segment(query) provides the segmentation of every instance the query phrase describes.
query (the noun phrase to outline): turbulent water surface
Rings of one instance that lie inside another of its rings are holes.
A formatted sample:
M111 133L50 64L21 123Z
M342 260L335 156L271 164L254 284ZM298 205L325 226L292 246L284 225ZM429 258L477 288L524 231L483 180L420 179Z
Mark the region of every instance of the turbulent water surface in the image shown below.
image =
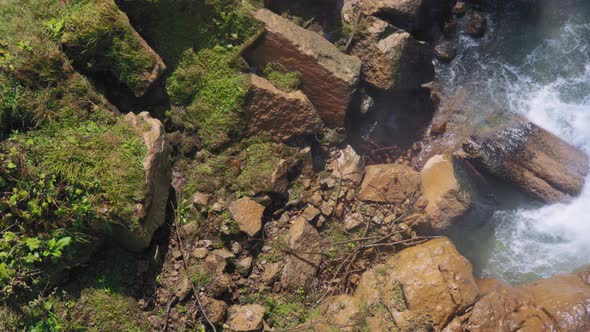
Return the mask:
M525 18L510 5L490 10L488 33L481 41L460 35L458 57L449 65L437 64L437 78L448 96L460 89L467 89L469 100L479 117L483 118L499 112L512 112L526 115L529 119L590 154L590 0L544 0L534 17ZM482 277L498 277L513 283L520 283L571 271L590 263L590 189L587 184L582 195L571 202L547 206L522 205L516 208L498 211L487 226L472 233L458 234L458 246L471 261Z

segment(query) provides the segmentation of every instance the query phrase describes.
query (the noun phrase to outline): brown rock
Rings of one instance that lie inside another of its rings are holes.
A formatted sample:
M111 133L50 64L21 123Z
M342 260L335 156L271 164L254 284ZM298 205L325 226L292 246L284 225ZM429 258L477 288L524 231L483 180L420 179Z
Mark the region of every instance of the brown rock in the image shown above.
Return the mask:
M209 194L198 192L193 195L193 204L197 206L207 206L211 198L211 195Z
M457 1L453 8L453 13L458 16L460 16L464 15L466 10L466 6L464 2L460 1Z
M429 321L437 328L443 328L458 312L463 312L474 304L478 295L479 291L473 277L471 264L462 256L458 252L450 240L446 238L440 238L402 251L390 259L383 265L378 266L364 273L354 294L358 298L365 304L381 304L387 306L391 312L399 312L395 318L398 325L410 325L410 321L424 319L425 315L429 316ZM395 292L401 288L408 310L400 310L400 295Z
M466 33L475 37L481 37L485 34L487 26L487 22L485 18L479 13L475 12L473 12L469 18L469 22L467 28Z
M284 92L273 86L271 82L257 75L251 74L248 96L248 102L244 109L244 112L247 118L248 129L250 134L266 131L283 140L287 140L291 137L320 133L323 123L313 105L302 91L298 90L294 92Z
M557 202L571 196L579 195L584 185L584 179L588 172L588 158L583 152L565 142L556 136L528 121L521 118L517 118L512 121L493 131L472 136L463 146L468 159L478 168L508 182L520 190L534 198L547 203Z
M389 91L395 89L413 89L418 88L423 84L431 81L434 77L434 68L432 62L433 52L430 46L423 42L416 41L408 32L400 30L377 18L369 16L362 25L367 27L361 31L359 41L354 43L351 52L363 61L362 76L367 83L377 89Z
M279 280L280 276L281 276L282 266L280 263L269 263L264 267L264 271L262 277L262 281L266 284L270 285Z
M203 308L207 314L210 321L215 325L220 325L224 322L228 310L228 306L225 302L218 300L205 296L200 297L201 304Z
M474 219L475 214L482 223L491 215L491 210L481 197L486 185L485 181L481 175L474 171L473 167L461 158L448 155L436 155L428 160L421 172L421 189L422 197L427 203L425 210L430 222L431 227L434 232L440 232L461 221Z
M228 319L227 324L232 331L243 332L258 331L262 329L263 323L263 318L265 310L263 306L255 304L241 306L237 305L231 306L228 311Z
M361 62L358 58L341 53L335 46L316 33L305 29L287 19L273 13L266 9L260 9L254 13L254 17L266 25L266 34L249 52L247 56L250 62L257 66L263 66L269 63L278 63L284 66L287 70L298 71L301 75L301 89L317 109L322 120L329 126L343 126L346 113L353 94L356 88L360 73Z
M336 328L340 331L356 331L355 326L357 324L356 317L360 314L361 306L359 299L346 294L343 294L327 300L324 316L328 319L329 325Z
M166 206L168 202L168 195L171 184L171 163L170 159L171 149L167 141L163 125L158 119L152 118L146 111L139 114L128 113L122 120L131 125L133 131L143 139L147 152L143 164L146 182L146 195L141 199L142 203L136 205L135 214L140 221L139 227L132 231L126 228L118 227L113 231L113 235L122 246L131 251L142 251L148 247L155 231L165 223Z
M364 178L359 191L357 198L362 201L382 202L393 203L403 202L419 189L420 181L420 174L409 167L401 164L384 164L382 165L374 165L366 167Z
M232 216L237 223L240 230L252 237L258 233L262 227L262 220L265 207L257 203L249 198L245 197L235 201L230 204L229 209Z
M346 148L340 151L339 157L332 162L332 167L333 171L332 176L338 179L349 180L355 182L360 182L364 168L364 158L356 153L356 152L351 146L347 146Z
M281 279L283 286L287 289L292 289L306 288L314 279L321 260L320 236L315 228L304 219L299 216L289 230L288 243L289 254L286 256L285 263Z

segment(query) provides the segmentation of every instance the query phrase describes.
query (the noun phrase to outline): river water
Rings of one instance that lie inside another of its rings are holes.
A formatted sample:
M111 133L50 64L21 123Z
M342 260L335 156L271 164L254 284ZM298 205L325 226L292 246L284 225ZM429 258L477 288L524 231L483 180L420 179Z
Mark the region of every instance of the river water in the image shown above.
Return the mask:
M590 0L542 0L538 12L533 17L525 17L510 4L488 8L488 32L484 38L476 39L466 36L458 36L458 57L450 64L437 63L437 80L446 95L451 95L459 89L466 89L469 96L468 100L478 117L484 118L505 112L524 114L532 121L590 154ZM473 231L466 231L454 236L459 248L473 262L475 270L482 277L495 277L517 284L572 271L590 263L590 188L587 184L584 193L569 202L546 206L523 204L496 212L486 227Z

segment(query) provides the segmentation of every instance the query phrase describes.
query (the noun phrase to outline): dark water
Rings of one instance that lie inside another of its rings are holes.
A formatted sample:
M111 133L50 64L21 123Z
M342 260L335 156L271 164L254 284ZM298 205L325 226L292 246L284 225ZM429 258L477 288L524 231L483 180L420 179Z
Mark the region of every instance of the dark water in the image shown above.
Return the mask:
M437 79L442 86L444 94L450 96L460 89L465 89L469 95L468 102L480 119L505 113L523 114L539 125L586 151L590 151L590 1L577 0L553 1L540 1L538 11L533 15L525 15L511 3L487 8L488 32L482 40L463 35L457 36L458 56L451 64L437 64ZM454 236L460 249L472 261L482 277L498 277L513 283L519 283L570 271L590 263L590 189L586 188L581 196L570 202L548 206L522 206L497 212L487 226L476 231L465 231Z

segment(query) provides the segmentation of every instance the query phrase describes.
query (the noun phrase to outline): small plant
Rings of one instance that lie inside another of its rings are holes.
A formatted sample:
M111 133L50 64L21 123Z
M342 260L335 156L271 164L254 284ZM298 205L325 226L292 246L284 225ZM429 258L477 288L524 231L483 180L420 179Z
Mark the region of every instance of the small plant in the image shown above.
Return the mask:
M287 92L295 90L299 87L300 83L300 74L296 72L287 71L284 66L276 63L269 63L264 67L263 73L270 82L278 88Z

